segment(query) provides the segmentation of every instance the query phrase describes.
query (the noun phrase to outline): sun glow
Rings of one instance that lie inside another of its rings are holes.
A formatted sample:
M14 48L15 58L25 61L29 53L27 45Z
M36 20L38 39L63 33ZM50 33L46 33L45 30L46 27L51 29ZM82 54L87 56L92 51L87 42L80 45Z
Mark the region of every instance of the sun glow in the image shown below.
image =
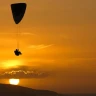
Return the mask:
M13 85L18 85L19 83L19 79L9 79L9 83Z
M20 60L7 60L9 61L2 62L3 67L6 68L10 68L15 67L22 64L22 61Z

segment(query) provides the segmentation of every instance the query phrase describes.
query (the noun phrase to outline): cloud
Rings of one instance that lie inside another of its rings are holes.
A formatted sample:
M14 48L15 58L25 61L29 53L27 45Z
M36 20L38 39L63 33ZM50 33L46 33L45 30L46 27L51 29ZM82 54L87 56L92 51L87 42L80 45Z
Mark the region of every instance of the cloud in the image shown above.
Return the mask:
M42 49L52 46L54 44L46 45L42 44L40 45L32 45L28 46L28 48L37 49Z
M0 79L7 78L5 79L10 78L44 78L49 76L49 72L45 71L47 72L43 71L38 70L40 69L34 69L27 66L20 66L17 68L13 68L6 70L4 70L4 71L0 73Z
M20 35L36 35L36 34L29 32L20 32ZM3 35L7 34L6 35L10 34L14 34L15 35L17 33L13 32L3 32L1 33L0 31L0 34L5 34Z
M28 32L23 32L25 33L21 33L21 35L36 35L36 34Z

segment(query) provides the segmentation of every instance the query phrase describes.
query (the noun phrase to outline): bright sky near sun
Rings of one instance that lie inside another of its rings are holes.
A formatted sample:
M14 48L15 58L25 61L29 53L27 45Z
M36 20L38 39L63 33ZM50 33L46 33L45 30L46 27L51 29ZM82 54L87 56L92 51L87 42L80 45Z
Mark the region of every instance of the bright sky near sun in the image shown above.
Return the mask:
M55 90L53 91L64 93L79 92L95 92L96 90L96 0L4 0L0 2L0 56L0 64L1 71L4 75L0 77L6 79L11 73L15 73L12 71L15 70L21 74L17 75L21 78L33 78L28 81L22 79L20 83L22 84L20 85L28 86L33 88ZM21 57L16 57L13 52L16 48L17 37L16 39L17 26L14 23L10 7L10 4L18 2L26 2L27 4L27 9L23 19L20 24L20 49L23 53ZM25 75L26 74L34 74L29 76ZM37 78L38 77L40 79L35 79L35 77ZM29 82L30 80L30 83L26 83ZM34 69L35 71L32 70ZM9 77L12 78L14 77Z

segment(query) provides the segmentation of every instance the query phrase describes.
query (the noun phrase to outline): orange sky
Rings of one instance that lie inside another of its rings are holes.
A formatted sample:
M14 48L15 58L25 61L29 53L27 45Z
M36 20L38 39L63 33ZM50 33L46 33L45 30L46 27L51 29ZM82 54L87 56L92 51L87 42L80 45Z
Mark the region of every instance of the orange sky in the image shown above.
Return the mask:
M21 85L30 87L38 89L47 89L52 90L63 93L81 93L95 92L96 90L96 56L96 4L96 0L25 0L21 0L21 2L25 2L26 1L27 5L27 9L25 15L23 19L20 23L20 50L22 51L23 55L19 57L16 57L13 52L16 48L16 37L17 27L14 22L13 20L11 11L10 6L11 3L20 2L20 0L4 0L0 2L0 42L0 51L1 49L0 56L1 72L7 72L7 73L13 70L23 70L23 71L36 69L37 72L40 73L44 72L44 74L39 77L38 77L37 73L34 72L35 76L37 76L37 77L24 75L26 79L22 79L20 85L21 83ZM4 77L1 76L1 78L7 78L5 74ZM28 82L27 78L31 78ZM22 78L21 75L18 77Z

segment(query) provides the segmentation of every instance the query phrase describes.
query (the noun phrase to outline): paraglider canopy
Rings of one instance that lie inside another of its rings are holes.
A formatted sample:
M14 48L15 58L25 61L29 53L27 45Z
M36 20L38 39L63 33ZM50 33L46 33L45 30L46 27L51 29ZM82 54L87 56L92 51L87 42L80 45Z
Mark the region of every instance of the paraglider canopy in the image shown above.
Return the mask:
M26 3L13 3L15 4L11 4L11 7L13 18L16 24L18 24L22 19L24 15L26 8Z

